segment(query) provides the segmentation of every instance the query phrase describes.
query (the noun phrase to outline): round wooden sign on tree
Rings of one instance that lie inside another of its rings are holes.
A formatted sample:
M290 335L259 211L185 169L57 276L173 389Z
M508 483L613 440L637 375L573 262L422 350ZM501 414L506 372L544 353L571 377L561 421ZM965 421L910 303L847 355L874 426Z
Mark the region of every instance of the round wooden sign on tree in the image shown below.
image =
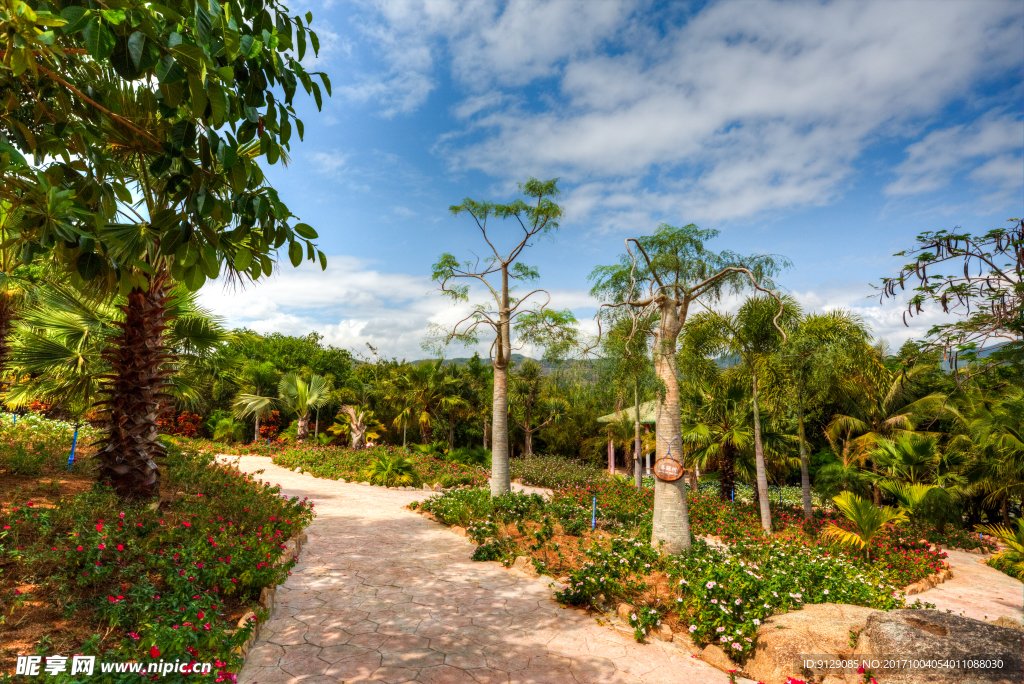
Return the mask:
M665 481L675 481L682 477L684 472L682 464L674 459L668 457L657 460L654 466L654 473L658 479Z

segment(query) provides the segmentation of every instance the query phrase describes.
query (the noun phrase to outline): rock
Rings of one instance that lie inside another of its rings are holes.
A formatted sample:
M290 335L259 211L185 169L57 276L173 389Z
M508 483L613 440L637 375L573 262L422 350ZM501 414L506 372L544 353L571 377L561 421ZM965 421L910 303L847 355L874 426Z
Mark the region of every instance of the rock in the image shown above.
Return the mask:
M616 609L616 612L619 618L628 623L631 615L635 613L636 609L633 605L626 603L619 603Z
M512 569L533 577L539 576L532 562L532 558L528 556L517 556L512 566Z
M435 483L432 488L434 492L441 492L443 489L440 483Z
M342 478L339 478L338 482L342 483L346 483L346 479Z
M460 526L451 526L450 531L462 537L467 537L467 530Z
M685 652L692 655L700 655L702 652L702 648L693 641L688 631L686 631L673 633L673 642L676 647Z
M797 660L799 655L822 654L846 655L855 652L849 643L851 631L858 634L866 627L868 619L881 611L858 606L830 604L806 604L803 609L773 616L765 620L758 632L757 644L753 656L746 662L746 670L752 679L770 684L784 684L788 678L807 679L810 672L797 670Z
M425 483L422 486L423 490L428 491L432 491L432 490L431 486Z
M667 642L673 642L673 634L671 629L665 624L660 624L662 625L652 628L651 633L650 633L652 637L660 641Z
M359 485L364 486L370 486L370 483L366 481L362 481L364 482L360 482Z
M739 670L740 666L736 663L719 647L715 645L709 645L701 651L701 659L713 666L725 672L732 670ZM766 682L766 684L774 684L771 682Z
M178 496L185 496L186 493L183 491L179 491L175 494Z
M870 641L872 654L898 655L902 658L936 660L980 659L1001 659L1005 666L1000 670L940 671L917 668L892 671L875 671L876 676L883 674L885 684L916 684L926 682L937 684L974 684L1012 682L1016 684L1024 680L1024 634L1015 630L956 615L936 611L903 609L885 612L877 612L868 618L865 633Z
M997 626L1024 631L1024 624L1019 620L1006 616L1002 616L991 623Z

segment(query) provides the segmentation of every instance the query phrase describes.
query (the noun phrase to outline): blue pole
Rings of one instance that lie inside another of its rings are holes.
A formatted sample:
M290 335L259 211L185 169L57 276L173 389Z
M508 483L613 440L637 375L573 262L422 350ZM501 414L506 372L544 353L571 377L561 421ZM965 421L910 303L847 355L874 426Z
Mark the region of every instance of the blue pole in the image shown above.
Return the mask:
M734 488L731 492L731 502L734 502L735 496L735 492Z
M16 426L17 418L17 414L13 414L13 418L12 427Z
M73 441L69 457L67 466L67 470L70 471L73 465L77 442L77 439L79 428L76 426L73 438Z
M592 530L596 528L596 497L594 497L593 500L592 524Z

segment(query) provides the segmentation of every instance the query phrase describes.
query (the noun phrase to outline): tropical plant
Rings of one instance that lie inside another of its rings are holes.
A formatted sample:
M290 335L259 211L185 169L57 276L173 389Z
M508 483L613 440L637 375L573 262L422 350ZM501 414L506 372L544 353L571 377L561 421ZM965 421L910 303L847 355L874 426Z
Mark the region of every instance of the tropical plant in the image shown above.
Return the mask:
M1017 577L1024 577L1024 518L1017 518L1015 530L1011 526L997 525L980 525L976 529L997 539L1008 548L999 552L994 560L1007 565L1018 573Z
M228 416L221 419L215 424L213 438L216 441L230 443L238 442L243 440L246 427L244 423L236 420L232 417Z
M756 483L763 530L771 534L771 513L767 494L768 488L762 433L759 386L767 385L778 394L783 384L783 371L776 353L787 340L787 330L792 331L801 314L800 307L792 297L772 295L767 297L753 297L746 300L735 314L707 310L696 315L688 322L686 329L688 343L709 357L734 356L741 362L731 370L735 373L741 373L750 384L754 454L756 467Z
M238 383L249 400L235 406L243 409L243 414L238 414L238 417L243 417L245 405L252 407L248 414L255 418L254 440L258 440L260 435L260 425L261 419L271 414L275 406L273 399L269 396L272 389L276 387L280 380L280 375L272 363L268 361L259 362L250 361L243 366L237 378Z
M535 205L518 198L509 204L497 204L487 201L480 202L467 198L461 204L450 206L451 215L469 214L476 223L493 255L482 262L478 259L462 262L450 253L441 254L433 267L432 277L440 286L441 293L456 302L468 302L469 285L461 285L465 281L483 283L490 295L489 301L473 307L472 313L450 329L434 327L425 348L438 350L454 341L465 344L477 344L481 327L495 334L491 355L493 369L492 450L492 474L490 482L492 496L500 496L512 490L509 469L508 383L514 331L521 342L537 345L557 355L575 344L577 334L575 318L569 310L554 311L546 307L551 298L545 290L534 290L518 298L511 295L510 280L526 283L534 281L539 277L537 270L518 261L522 253L536 238L548 235L557 228L563 209L551 199L559 194L557 179L542 181L531 178L518 188ZM500 219L514 219L524 233L518 243L506 254L500 253L493 242L494 232L488 235L488 221L491 216ZM533 295L549 296L543 304L531 303Z
M442 359L433 362L428 362L409 367L405 372L401 381L401 394L409 411L419 425L422 443L426 443L430 441L434 425L442 425L446 412L464 401L460 395L458 383Z
M311 412L328 401L331 388L328 380L318 375L312 375L308 380L293 372L289 372L282 377L278 384L278 398L272 398L243 393L237 396L234 405L236 417L246 417L252 415L266 416L276 407L286 409L297 416L296 429L296 440L300 442L306 439L309 433L309 421Z
M743 257L730 251L715 254L705 248L705 242L717 236L717 231L700 229L693 224L680 228L662 224L653 235L627 240L627 254L621 256L618 264L598 267L589 276L595 283L591 293L603 301L599 314L607 308L625 307L639 310L636 320L650 320L657 325L637 332L654 338L653 355L655 372L661 384L656 417L657 459L678 453L680 434L680 409L675 345L688 315L690 304L698 300L715 301L727 291L737 292L749 284L758 289L771 288L771 278L789 262L782 258L766 255ZM690 549L692 542L686 501L685 482L681 479L674 482L656 481L652 541L665 543L666 552L677 553Z
M384 451L378 453L370 462L365 472L365 476L370 483L385 486L405 486L412 485L415 481L415 473L413 463L401 453Z
M781 352L791 389L792 403L796 411L801 473L802 502L805 521L812 518L812 502L807 439L805 426L807 413L811 407L823 404L843 373L850 371L854 354L865 346L869 337L867 329L861 319L847 311L836 310L822 314L812 313L801 317L789 337Z
M22 310L11 340L10 368L14 379L4 395L4 402L13 407L26 407L35 401L45 401L76 415L82 415L102 397L104 377L111 373L110 353L113 342L124 325L123 300L104 301L88 297L75 290L52 284L42 284L36 288L32 303ZM222 344L232 339L221 319L197 304L195 295L181 285L171 290L166 307L170 318L164 339L177 354L161 365L161 372L169 377L166 388L169 396L186 406L197 400L198 393L186 368L209 357Z
M372 410L364 406L343 405L337 414L335 422L327 431L331 434L348 438L350 448L362 448L369 442L378 438L384 427L376 418Z
M512 401L511 414L516 425L524 432L524 455L533 455L533 435L544 426L557 424L567 406L565 401L549 392L540 364L532 359L527 359L512 377L509 386L509 396Z
M171 353L163 334L171 317L167 310L175 281L194 291L225 271L231 278L256 279L270 274L279 248L287 244L289 259L297 266L305 257L327 263L313 243L317 233L304 224L293 224L291 213L267 182L257 160L263 155L270 165L284 159L293 126L303 135L291 101L299 83L321 103L320 90L299 62L308 39L317 50L318 41L301 17L290 17L283 5L256 1L240 9L184 0L172 9L132 0L110 10L68 3L58 16L45 5L0 15L0 27L13 46L3 56L4 118L41 122L6 139L0 196L19 216L14 243L27 262L40 255L75 287L123 295L124 317L105 357L111 368L103 383L108 428L99 453L102 475L125 498L148 498L158 493L159 419L167 410L165 365ZM21 153L40 161L31 166Z
M1000 505L1004 526L1010 526L1008 510L1011 498L1016 497L1024 502L1024 390L1014 389L1002 396L985 397L976 392L967 398L967 405L961 412L969 434L976 461L968 470L968 478L972 481L971 489L977 489L986 495L985 501Z
M822 535L843 545L865 549L869 562L871 557L869 544L886 527L906 520L906 512L893 507L877 507L870 500L864 499L850 492L845 492L832 498L836 506L853 525L855 530L847 530L833 523L829 523L822 531Z

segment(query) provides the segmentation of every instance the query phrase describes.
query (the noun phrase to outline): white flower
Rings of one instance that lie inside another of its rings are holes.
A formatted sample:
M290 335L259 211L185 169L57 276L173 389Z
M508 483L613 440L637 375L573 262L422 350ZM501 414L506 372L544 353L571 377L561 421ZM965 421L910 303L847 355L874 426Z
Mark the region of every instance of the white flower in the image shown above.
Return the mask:
M691 633L696 631L699 628L695 625L691 625L689 628L689 630Z
M752 621L755 626L759 626L761 623L759 619L755 618Z
M829 590L826 589L822 592L826 595L828 595L829 594Z
M710 589L715 587L716 585L717 584L713 581L710 581L706 583L706 588Z
M742 602L742 600L738 598L735 601L735 605L740 605Z
M720 633L725 631L725 627L724 626L720 626L716 628L716 632Z

